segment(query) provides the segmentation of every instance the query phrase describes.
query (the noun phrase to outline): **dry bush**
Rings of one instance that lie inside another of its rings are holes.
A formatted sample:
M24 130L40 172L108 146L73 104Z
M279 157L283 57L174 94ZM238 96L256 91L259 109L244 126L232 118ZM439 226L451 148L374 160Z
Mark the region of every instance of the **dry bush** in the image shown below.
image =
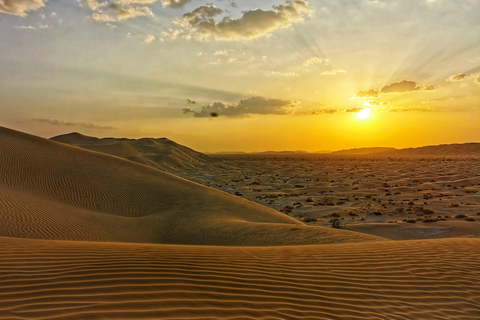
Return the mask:
M338 228L338 229L342 228L340 219L336 218L332 219L331 222L332 228Z

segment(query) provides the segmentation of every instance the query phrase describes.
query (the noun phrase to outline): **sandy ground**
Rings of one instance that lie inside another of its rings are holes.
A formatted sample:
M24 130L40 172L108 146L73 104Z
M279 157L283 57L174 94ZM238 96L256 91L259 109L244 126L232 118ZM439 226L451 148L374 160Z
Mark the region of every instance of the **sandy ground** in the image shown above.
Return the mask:
M0 128L0 319L469 319L480 319L480 239L476 214L479 210L479 162L471 159L441 160L344 159L236 158L194 164L194 153L171 158L168 167L190 181L141 163ZM135 149L139 156L165 151L152 140L144 151L139 143ZM331 228L333 219L338 219L341 228ZM121 140L122 149L133 150Z
M439 319L472 320L480 318L480 239L451 239L369 242L351 244L298 246L257 247L187 246L170 245L50 241L12 238L0 238L0 319L293 319Z
M480 232L480 224L476 222L480 213L480 159L447 159L425 158L421 159L403 158L334 157L322 155L216 155L215 157L223 159L230 167L212 172L205 170L190 170L178 173L202 184L237 195L280 211L310 225L331 226L333 219L339 219L342 227L359 231L365 230L356 225L368 223L376 223L376 228L391 228L382 224L394 224L400 228L436 228L440 225L445 226L447 222L456 222L451 224L452 228L465 231L431 236L425 233L425 238L444 236L478 236ZM470 226L463 228L459 222L469 220ZM418 235L414 235L411 239L416 239Z

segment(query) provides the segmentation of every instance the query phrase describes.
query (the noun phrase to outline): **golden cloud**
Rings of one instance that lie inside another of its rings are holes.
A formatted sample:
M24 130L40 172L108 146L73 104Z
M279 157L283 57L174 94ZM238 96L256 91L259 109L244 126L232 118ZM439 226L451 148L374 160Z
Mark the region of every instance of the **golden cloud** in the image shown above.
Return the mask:
M185 113L193 113L194 117L211 117L214 113L216 116L237 117L243 117L253 115L265 115L269 114L274 115L284 115L292 113L298 105L298 101L289 100L275 99L258 96L254 96L252 97L244 98L237 104L231 104L231 103L215 101L208 105L202 107L202 109L198 112L189 107L181 109Z
M213 19L224 12L224 11L212 5L203 6L185 14L181 20L176 20L175 23L188 29L200 39L213 38L220 40L232 40L241 38L245 38L249 39L265 35L281 27L287 27L298 21L303 20L304 16L309 14L312 10L308 7L308 2L303 0L296 0L292 1L287 1L287 5L274 6L272 10L264 11L266 10L256 9L244 12L242 18L234 19L229 17L225 17L218 22Z
M0 0L0 11L9 14L24 17L26 16L28 11L35 11L45 6L46 0Z

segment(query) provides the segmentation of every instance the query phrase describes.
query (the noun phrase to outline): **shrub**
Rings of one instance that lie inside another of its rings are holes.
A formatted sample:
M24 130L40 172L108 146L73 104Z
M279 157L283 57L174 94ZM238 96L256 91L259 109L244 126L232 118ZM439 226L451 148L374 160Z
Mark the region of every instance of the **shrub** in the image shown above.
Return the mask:
M455 217L455 219L461 219L466 218L468 217L464 214L457 214Z
M340 229L341 227L340 219L336 218L332 219L331 222L332 228L336 228Z
M430 209L422 209L423 213L427 215L433 215L434 213L434 211Z
M477 221L475 219L471 217L468 217L464 219L467 221L471 221L472 222Z

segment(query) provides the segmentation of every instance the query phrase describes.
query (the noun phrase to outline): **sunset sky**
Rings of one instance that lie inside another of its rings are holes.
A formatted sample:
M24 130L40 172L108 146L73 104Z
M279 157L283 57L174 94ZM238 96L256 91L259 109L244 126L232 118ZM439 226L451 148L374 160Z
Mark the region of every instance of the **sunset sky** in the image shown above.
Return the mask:
M403 148L445 143L480 142L480 0L266 0L262 1L244 0L105 0L0 0L0 125L48 138L52 136L75 131L99 137L165 137L203 152L232 151L298 150L316 151L378 146ZM370 110L370 116L359 118L358 111Z

